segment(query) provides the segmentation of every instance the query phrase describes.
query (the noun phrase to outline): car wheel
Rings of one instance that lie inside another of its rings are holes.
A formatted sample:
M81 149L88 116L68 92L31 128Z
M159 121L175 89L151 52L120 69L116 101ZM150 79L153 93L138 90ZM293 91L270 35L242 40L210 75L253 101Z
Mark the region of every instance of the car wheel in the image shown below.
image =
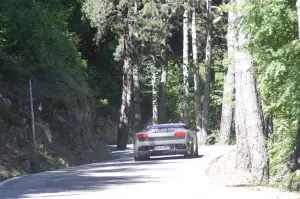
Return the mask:
M134 160L136 161L140 161L140 157L138 156L134 156Z
M188 153L188 150L184 155L184 157L188 158L192 158L194 155L194 145L192 142L192 145L190 153Z
M134 156L134 160L137 161L143 161L150 160L150 156L149 155L145 155L141 156L137 155L139 156Z

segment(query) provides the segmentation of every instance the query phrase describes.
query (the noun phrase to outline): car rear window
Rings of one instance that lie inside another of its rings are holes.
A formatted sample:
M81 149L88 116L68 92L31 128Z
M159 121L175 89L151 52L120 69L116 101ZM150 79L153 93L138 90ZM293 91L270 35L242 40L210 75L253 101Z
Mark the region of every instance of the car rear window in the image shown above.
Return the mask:
M176 130L177 129L188 129L188 127L184 125L159 125L155 126L151 126L147 128L147 131L163 133L164 132L172 132Z

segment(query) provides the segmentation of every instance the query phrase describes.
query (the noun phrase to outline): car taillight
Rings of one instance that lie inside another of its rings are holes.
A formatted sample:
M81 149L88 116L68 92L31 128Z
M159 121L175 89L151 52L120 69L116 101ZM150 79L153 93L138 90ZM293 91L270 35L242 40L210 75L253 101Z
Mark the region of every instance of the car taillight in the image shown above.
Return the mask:
M144 139L148 138L148 134L140 134L136 137L139 139Z
M175 132L174 136L180 137L184 137L186 134L185 132Z

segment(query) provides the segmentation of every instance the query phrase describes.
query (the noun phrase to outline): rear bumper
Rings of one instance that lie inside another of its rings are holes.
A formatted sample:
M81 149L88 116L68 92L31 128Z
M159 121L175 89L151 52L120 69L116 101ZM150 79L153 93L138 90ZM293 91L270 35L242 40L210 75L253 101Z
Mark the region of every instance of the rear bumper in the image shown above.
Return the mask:
M186 154L187 150L188 149L174 150L176 149L171 149L169 150L154 150L142 151L138 151L138 155L140 156L142 155L155 156L172 155L182 155Z
M168 142L164 141L152 142L139 142L135 148L135 155L141 156L145 155L152 156L173 155L183 155L187 153L187 152L191 150L191 145L193 144L189 141L185 140L180 141L176 140L178 141ZM157 146L169 146L170 148L171 149L163 150L155 150L154 147Z

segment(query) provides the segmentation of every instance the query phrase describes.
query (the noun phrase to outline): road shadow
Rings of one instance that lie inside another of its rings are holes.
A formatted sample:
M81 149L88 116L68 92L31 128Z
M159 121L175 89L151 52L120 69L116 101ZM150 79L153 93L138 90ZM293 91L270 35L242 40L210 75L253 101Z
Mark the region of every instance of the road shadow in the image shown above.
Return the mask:
M50 171L33 175L25 176L19 180L12 181L0 188L0 199L16 199L34 197L32 198L40 197L42 198L50 195L57 197L61 195L75 196L77 192L82 192L80 193L103 190L111 188L114 186L125 185L133 185L152 182L159 182L159 177L151 175L146 175L144 171L146 167L151 169L152 164L153 165L173 163L181 158L175 157L169 157L164 160L173 160L169 162L164 161L160 161L164 159L155 159L148 161L135 162L131 157L116 160L109 162L97 163L64 169Z
M203 158L205 156L200 154L197 156L193 158Z
M205 156L203 155L197 155L199 156L195 156L191 158L187 158L183 156L155 156L151 157L151 161L155 160L156 161L171 160L176 160L187 159L191 159L202 158Z
M175 160L173 161L178 160L186 159L182 156L151 156L149 162L157 161L170 160L170 161Z

